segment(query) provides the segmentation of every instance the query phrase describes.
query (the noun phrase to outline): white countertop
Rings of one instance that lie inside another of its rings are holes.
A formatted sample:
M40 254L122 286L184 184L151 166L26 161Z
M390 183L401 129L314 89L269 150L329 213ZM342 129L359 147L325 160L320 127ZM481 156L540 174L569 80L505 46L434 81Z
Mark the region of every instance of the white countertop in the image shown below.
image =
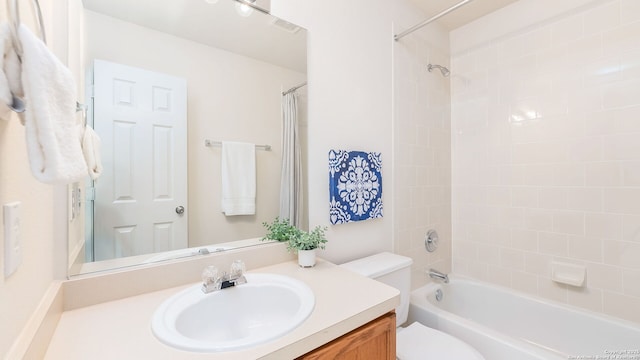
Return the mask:
M314 310L308 319L297 328L277 340L242 351L215 353L195 353L178 350L163 344L152 333L150 323L155 309L166 299L183 289L198 283L191 284L76 309L63 313L49 346L45 360L86 360L167 359L176 360L185 359L238 360L261 359L292 359L308 352L394 309L399 303L399 290L349 271L320 259L314 268L300 268L295 260L253 270L248 273L271 273L287 275L305 282L313 290L316 302Z

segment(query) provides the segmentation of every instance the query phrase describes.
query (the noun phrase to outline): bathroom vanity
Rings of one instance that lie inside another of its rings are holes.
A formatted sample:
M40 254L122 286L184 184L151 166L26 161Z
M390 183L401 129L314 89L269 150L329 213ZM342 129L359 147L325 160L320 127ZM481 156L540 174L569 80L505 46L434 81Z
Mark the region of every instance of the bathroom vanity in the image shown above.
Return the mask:
M161 303L179 291L198 284L199 273L193 273L194 282L169 288L111 300L108 295L101 302L96 291L85 291L93 300L84 303L82 299L69 300L60 318L48 348L45 359L190 359L333 359L357 354L366 359L395 359L395 317L394 308L399 304L399 292L395 289L342 268L326 261L319 261L315 268L303 269L294 260L250 270L248 274L280 274L302 281L311 288L315 297L315 306L308 318L298 327L276 339L250 348L236 351L199 353L176 349L160 342L152 332L150 322L155 311ZM159 267L147 271L156 271L160 278L167 275L167 268ZM91 287L90 279L84 279L84 286ZM210 262L215 264L217 258L211 257ZM126 288L132 285L122 284Z
M390 312L337 339L298 358L298 360L341 359L395 359L396 353L396 327L396 317L395 312Z

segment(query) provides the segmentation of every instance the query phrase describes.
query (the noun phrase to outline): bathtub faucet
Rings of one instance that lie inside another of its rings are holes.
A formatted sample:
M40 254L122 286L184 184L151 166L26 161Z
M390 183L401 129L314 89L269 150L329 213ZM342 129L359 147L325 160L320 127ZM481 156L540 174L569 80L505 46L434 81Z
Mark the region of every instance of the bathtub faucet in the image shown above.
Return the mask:
M445 283L449 283L449 279L447 274L442 273L434 269L430 269L428 273L430 278L442 281Z

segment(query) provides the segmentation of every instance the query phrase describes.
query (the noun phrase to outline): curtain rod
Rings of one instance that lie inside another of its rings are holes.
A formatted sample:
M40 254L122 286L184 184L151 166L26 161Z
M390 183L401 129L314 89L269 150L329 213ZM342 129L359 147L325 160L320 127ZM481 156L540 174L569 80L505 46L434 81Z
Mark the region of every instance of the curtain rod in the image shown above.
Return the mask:
M464 0L428 19L400 33L401 34L394 35L394 40L397 41L403 37L425 26L430 23L451 12L464 5L474 0Z
M302 87L307 85L307 82L305 82L297 86L293 87L286 91L281 94L284 95L285 95L294 91Z

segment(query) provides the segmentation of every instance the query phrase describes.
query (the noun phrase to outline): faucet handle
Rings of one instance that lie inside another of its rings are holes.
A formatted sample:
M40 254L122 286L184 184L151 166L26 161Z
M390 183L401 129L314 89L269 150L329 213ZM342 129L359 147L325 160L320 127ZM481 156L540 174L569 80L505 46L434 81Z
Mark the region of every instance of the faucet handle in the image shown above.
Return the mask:
M233 279L237 278L242 277L246 269L245 263L241 260L236 260L231 264L229 278Z
M221 274L220 274L218 268L212 265L206 267L203 271L201 276L202 276L203 287L208 291L212 291L219 290L221 286L222 280Z

